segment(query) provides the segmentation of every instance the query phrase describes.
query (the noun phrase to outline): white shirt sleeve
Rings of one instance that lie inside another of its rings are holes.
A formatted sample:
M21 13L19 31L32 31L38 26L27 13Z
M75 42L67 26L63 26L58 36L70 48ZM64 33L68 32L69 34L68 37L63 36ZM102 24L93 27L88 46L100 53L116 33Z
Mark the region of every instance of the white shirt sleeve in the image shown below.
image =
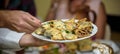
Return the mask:
M5 28L0 28L0 49L5 50L10 50L15 51L23 49L19 46L19 41L24 34L25 33L18 33L9 29Z

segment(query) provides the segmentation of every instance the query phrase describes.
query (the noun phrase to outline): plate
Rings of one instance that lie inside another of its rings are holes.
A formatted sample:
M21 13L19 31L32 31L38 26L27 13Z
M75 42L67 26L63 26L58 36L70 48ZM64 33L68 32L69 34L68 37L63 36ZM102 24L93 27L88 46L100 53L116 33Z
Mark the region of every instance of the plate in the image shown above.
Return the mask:
M76 50L76 54L114 54L113 48L109 45L105 43L99 42L93 42L91 45L91 46L93 49L89 51L82 51Z
M88 36L81 38L80 38L73 40L52 40L44 36L36 34L33 32L32 35L37 38L45 41L54 42L64 43L67 42L73 42L86 39L91 37L95 35L97 33L98 29L96 25L94 24L92 24L93 28L92 33ZM69 19L65 19L63 20L62 18L62 21L65 21Z

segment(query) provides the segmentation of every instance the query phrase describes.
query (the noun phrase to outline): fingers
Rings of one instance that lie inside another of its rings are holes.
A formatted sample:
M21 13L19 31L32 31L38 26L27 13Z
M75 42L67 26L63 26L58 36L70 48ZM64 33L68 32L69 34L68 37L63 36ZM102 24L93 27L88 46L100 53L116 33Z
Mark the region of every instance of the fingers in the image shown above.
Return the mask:
M40 24L40 20L37 19L28 13L25 12L25 13L21 15L22 17L22 18L19 24L20 27L24 29L20 29L23 31L27 33L31 33L32 32L39 27L40 27L41 23ZM22 19L23 19L23 20L22 21Z
M49 44L53 44L53 43L46 41L41 40L36 38L37 39L35 44L37 45L35 46L41 46Z
M49 43L51 42L42 41L34 37L30 34L26 34L24 35L23 35L19 42L19 43L21 47L34 46L39 46L44 45Z
M4 20L3 18L4 22L5 25L3 26L6 27L12 30L18 31L19 32L23 32L30 33L34 31L36 29L41 25L40 22L41 21L37 19L28 13L27 12L15 10L16 11L6 11L8 12L4 15L6 16L3 16Z
M38 29L25 22L24 23L24 24L20 27L24 29L20 29L23 31L30 34L31 33L36 29Z
M21 25L22 24L17 25L13 24L14 30L18 32L22 32L29 33L29 34L33 32L34 31L32 27L31 26L27 24ZM28 27L29 27L29 28L28 29Z
M27 15L24 15L24 20L32 26L36 28L38 28L41 24L40 20L34 17L28 13L24 13Z
M39 23L39 26L41 21L35 17L29 14L30 13L24 13L32 19L30 20L33 20L37 22L35 23Z

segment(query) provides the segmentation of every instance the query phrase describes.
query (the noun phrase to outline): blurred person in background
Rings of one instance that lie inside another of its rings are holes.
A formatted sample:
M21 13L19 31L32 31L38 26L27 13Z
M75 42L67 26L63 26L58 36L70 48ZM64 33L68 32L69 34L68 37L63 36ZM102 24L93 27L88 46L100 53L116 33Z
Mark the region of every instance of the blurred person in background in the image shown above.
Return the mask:
M46 18L46 20L59 19L68 18L66 19L77 17L78 19L87 18L93 22L93 23L97 25L98 29L98 31L96 35L94 35L96 36L92 38L95 39L103 39L104 37L105 31L106 21L106 17L105 8L102 2L100 1L102 0L52 0L52 3Z
M0 0L0 49L4 50L15 51L23 49L24 47L33 46L38 46L43 45L48 43L48 42L43 41L36 38L31 35L31 33L41 25L40 22L40 20L35 17L36 13L35 4L34 6L34 1L32 0Z
M75 18L79 19L86 18L93 22L98 27L98 31L96 35L91 38L94 39L104 39L105 34L106 20L107 20L106 15L105 9L104 5L101 0L52 0L51 6L48 13L46 17L46 21L56 19L62 19L67 18L65 19ZM113 44L114 46L114 44L116 45L115 49L112 45L112 44L107 44L109 45L113 48L114 52L120 51L119 50L119 49L117 45L114 43ZM103 41L103 42L110 43L109 39L108 42L104 40ZM63 54L66 49L62 50L63 53L61 54ZM67 47L65 46L63 47L61 47L61 49ZM63 45L65 44L61 44L59 45ZM70 43L69 45L71 45Z

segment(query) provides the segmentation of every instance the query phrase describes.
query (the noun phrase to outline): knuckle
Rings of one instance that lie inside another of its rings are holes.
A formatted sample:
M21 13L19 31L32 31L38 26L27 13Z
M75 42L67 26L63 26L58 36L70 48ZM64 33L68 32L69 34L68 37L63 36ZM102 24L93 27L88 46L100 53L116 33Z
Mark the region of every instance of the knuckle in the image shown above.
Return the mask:
M17 28L18 32L23 32L21 28L17 27L19 28Z
M36 29L32 29L28 32L32 32Z
M19 26L23 26L25 24L23 22L19 22L18 25Z

